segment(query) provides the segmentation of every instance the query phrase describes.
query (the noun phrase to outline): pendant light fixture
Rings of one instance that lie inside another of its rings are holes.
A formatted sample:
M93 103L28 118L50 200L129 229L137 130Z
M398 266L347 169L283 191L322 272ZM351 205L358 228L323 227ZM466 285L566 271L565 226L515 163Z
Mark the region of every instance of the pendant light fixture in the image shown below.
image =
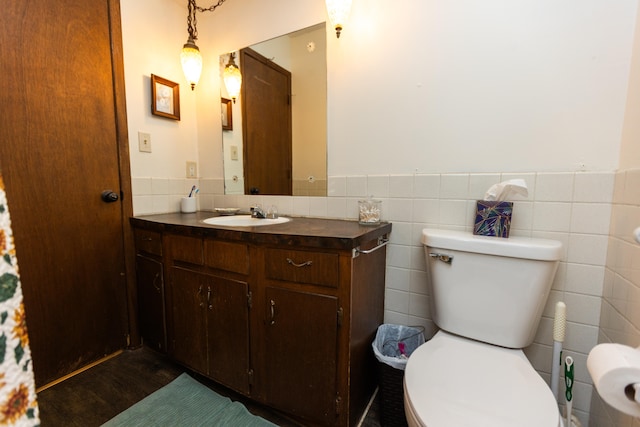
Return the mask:
M229 59L227 64L224 69L223 74L223 78L227 91L229 95L232 99L234 103L239 95L242 81L242 76L240 71L238 67L235 62L235 52L229 53Z
M188 37L187 41L183 46L180 56L182 67L187 81L190 85L193 91L200 78L202 67L202 57L199 49L195 42L198 36L197 26L196 11L204 12L207 11L213 11L226 0L219 0L218 3L208 8L202 8L196 5L196 0L188 0L188 12L187 25Z
M188 39L182 49L180 56L182 67L187 81L190 85L193 91L198 82L202 71L202 57L199 49L195 42L197 38L197 33L196 8L195 0L188 0L188 16L187 21Z
M339 38L344 25L348 18L350 12L352 0L326 0L327 14L328 12L329 19L336 31L337 38Z

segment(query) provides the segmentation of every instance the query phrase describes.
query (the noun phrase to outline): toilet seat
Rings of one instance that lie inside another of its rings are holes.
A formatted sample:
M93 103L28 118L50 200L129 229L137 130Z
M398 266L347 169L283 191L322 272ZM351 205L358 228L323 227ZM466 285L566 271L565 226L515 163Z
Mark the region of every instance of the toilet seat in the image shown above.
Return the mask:
M531 365L522 351L518 349L507 349L456 336L440 331L430 340L414 351L407 362L404 379L406 416L410 426L445 427L514 427L557 427L560 420L557 404L548 386Z

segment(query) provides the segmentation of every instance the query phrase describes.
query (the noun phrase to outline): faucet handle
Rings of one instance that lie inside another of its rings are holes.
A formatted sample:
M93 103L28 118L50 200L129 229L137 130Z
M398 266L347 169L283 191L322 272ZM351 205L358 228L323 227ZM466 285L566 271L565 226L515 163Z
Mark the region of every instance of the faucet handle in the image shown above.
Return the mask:
M266 215L260 204L253 205L255 206L250 207L251 216L255 218L264 218L267 216Z
M266 217L270 219L274 219L278 218L278 211L277 206L273 205L271 205L267 211Z

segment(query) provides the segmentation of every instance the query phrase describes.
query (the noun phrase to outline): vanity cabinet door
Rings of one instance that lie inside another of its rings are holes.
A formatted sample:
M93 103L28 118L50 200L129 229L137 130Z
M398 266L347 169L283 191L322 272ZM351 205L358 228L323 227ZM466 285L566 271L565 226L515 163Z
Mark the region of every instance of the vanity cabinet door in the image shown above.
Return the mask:
M146 256L139 254L136 257L136 269L138 293L138 316L140 333L145 344L154 349L162 352L166 351L165 317L164 296L163 263Z
M171 353L176 360L216 381L244 394L249 394L249 325L248 286L246 282L224 278L175 266L171 270L172 284L171 288L173 310L172 323L172 344Z
M268 403L273 406L302 419L310 420L313 424L332 425L336 422L337 395L336 380L336 361L338 340L338 299L332 296L269 286L266 290L265 349L265 359L264 368L267 379L264 385Z
M171 284L170 288L172 307L172 316L170 349L170 354L179 362L207 376L207 349L206 330L207 326L206 317L207 312L206 295L206 287L210 284L208 275L178 267L171 267Z
M207 288L208 295L207 324L209 359L209 377L229 387L246 395L250 393L249 384L249 315L248 286L246 282L211 276L211 284Z

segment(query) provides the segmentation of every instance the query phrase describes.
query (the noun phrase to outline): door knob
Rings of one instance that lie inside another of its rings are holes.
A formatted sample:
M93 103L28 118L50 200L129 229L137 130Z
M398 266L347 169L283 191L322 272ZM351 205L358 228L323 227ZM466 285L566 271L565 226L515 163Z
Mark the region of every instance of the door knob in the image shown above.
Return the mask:
M111 190L104 190L101 194L101 198L104 202L109 203L115 202L119 200L119 195Z

